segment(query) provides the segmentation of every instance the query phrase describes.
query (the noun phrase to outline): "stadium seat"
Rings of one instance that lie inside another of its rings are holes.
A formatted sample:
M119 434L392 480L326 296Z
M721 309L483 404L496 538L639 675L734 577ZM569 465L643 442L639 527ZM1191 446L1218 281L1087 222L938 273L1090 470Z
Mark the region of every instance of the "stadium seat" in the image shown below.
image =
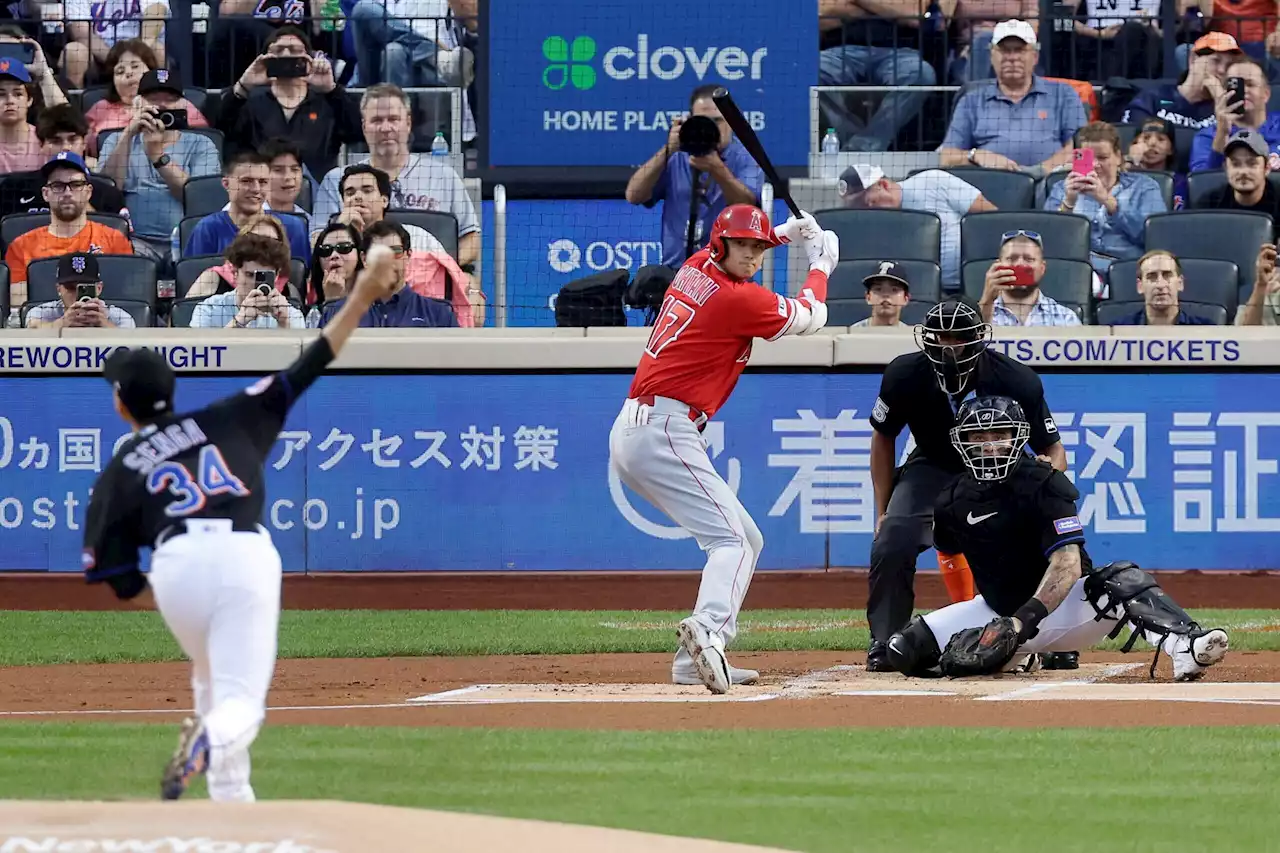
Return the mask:
M187 179L183 189L183 208L185 217L204 216L220 211L229 201L228 194L222 183L222 175L210 175Z
M49 225L50 215L47 211L38 213L16 213L5 216L0 222L0 242L7 246L20 236L32 230ZM129 237L130 233L128 220L119 215L99 212L90 212L88 216L90 220L112 227Z
M1179 299L1184 301L1223 305L1233 317L1238 304L1240 283L1238 266L1232 261L1198 258L1179 258L1184 280L1184 290ZM1137 260L1116 261L1109 269L1109 292L1111 301L1142 301L1136 285Z
M1271 218L1265 214L1239 211L1182 211L1177 213L1159 214L1148 217L1145 230L1145 245L1147 250L1164 249L1171 251L1182 260L1189 258L1204 258L1231 261L1237 264L1239 271L1239 280L1242 286L1251 286L1254 280L1257 255L1262 244L1271 241L1273 229Z
M823 228L834 231L840 238L840 261L863 259L888 260L916 260L940 263L941 223L937 215L919 211L901 210L834 208L816 211L813 216Z
M870 317L872 308L864 299L855 300L851 298L845 299L828 300L828 326L851 326ZM922 323L928 311L937 302L929 301L917 301L913 298L903 309L900 321L910 325Z
M7 327L8 319L10 312L10 275L8 265L0 261L0 328Z
M872 259L857 259L840 262L829 278L828 285L828 298L864 302L865 292L862 282L865 277L876 272L882 260ZM938 264L931 261L906 260L897 262L911 283L910 293L912 301L918 300L935 303L941 299L940 270Z
M1005 170L974 167L950 167L944 170L955 175L979 190L987 200L1001 210L1031 209L1034 207L1035 179L1024 173Z
M1174 180L1174 173L1166 171L1158 171L1130 169L1132 173L1145 175L1153 179L1160 187L1167 210L1173 210ZM1060 170L1045 177L1037 191L1037 207L1043 207L1045 201L1055 185L1063 180L1069 170Z
M1144 308L1144 303L1140 300L1123 302L1104 302L1097 307L1097 325L1112 325L1117 320L1127 317ZM1228 325L1228 311L1223 306L1197 303L1181 303L1180 307L1189 314L1207 319L1216 325Z
M179 253L184 251L196 226L204 216L186 216L179 222Z
M313 211L313 196L312 185L309 180L304 179L301 183L301 188L296 203L309 213Z
M431 211L391 209L386 212L386 219L404 225L413 225L422 228L434 236L452 257L457 257L459 241L457 218L451 213L443 211Z
M102 299L113 303L118 300L137 301L154 307L157 296L157 267L155 261L146 257L130 255L99 255L97 258L103 283ZM50 257L32 261L28 267L28 300L32 302L49 301L59 298L56 281L58 257Z
M94 105L100 101L106 100L107 96L107 86L93 86L83 88L81 95L81 110L82 114L87 113Z
M1093 269L1088 262L1062 259L1049 259L1046 263L1046 271L1040 283L1040 289L1043 294L1076 311L1084 323L1090 323L1092 316ZM995 260L990 258L965 262L962 273L964 292L975 300L980 299L983 293L986 273Z
M1004 233L1020 230L1038 232L1042 237L1045 257L1071 260L1088 261L1090 249L1090 221L1084 217L1073 214L1044 211L1022 211L1008 212L999 211L966 215L961 221L961 262L998 257L1001 246L1001 238Z
M306 291L306 285L309 271L307 263L297 258L291 258L291 266L289 280L291 285L295 292L291 294L285 294L295 301L303 297Z
M211 267L220 266L224 260L221 255L202 255L182 259L176 264L175 285L175 298L183 300L195 282L203 272Z
M194 87L186 87L184 90L184 96L196 110L200 111L208 119L209 117L205 110L209 98L208 93L205 89Z
M195 308L205 297L200 297L189 299L176 299L170 309L170 324L174 327L190 327L191 319Z
M1188 199L1187 206L1193 208L1201 208L1207 195L1217 189L1227 185L1225 170L1209 170L1188 174ZM1268 173L1268 179L1273 191L1280 192L1280 173Z

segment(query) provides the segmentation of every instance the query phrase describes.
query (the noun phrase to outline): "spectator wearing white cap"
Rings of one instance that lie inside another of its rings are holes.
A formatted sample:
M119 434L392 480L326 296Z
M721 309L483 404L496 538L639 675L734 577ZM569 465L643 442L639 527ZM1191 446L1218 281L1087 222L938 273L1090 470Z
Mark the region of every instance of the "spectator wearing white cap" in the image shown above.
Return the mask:
M901 321L902 310L910 300L910 283L903 268L898 264L891 261L882 261L876 272L864 277L863 284L866 290L866 302L873 307L871 316L855 324L853 328L882 327L903 327L909 325Z
M1009 19L998 24L994 31L991 61L996 79L971 89L957 103L945 138L939 150L942 166L973 165L1014 171L1023 170L1038 176L1070 163L1072 134L1087 123L1085 108L1076 91L1066 84L1046 80L1033 73L1039 57L1036 33L1028 22Z
M926 170L899 182L888 179L881 168L867 164L857 164L845 170L838 183L838 189L845 207L858 208L904 209L934 213L941 221L941 280L944 290L960 289L960 219L967 214L997 210L996 206L987 200L979 190L953 174L942 170Z

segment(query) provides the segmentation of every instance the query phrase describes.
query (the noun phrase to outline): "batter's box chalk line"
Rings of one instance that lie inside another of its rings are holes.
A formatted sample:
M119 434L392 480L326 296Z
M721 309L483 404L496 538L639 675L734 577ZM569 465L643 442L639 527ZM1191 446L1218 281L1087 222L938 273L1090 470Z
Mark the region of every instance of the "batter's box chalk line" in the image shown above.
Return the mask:
M737 686L728 695L713 695L700 685L600 683L588 684L508 683L504 684L479 684L406 699L408 705L423 706L502 704L595 704L618 703L692 703L761 702L780 698L777 692L761 686Z

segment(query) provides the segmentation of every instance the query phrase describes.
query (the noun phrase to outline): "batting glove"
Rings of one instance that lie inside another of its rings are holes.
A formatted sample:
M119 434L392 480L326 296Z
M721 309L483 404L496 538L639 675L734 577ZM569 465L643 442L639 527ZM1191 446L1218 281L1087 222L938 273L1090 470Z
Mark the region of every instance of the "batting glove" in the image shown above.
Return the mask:
M811 270L821 270L829 276L838 264L839 254L839 238L833 231L820 231L818 237L812 240L806 239L804 245Z
M801 210L800 217L790 216L787 222L774 228L772 234L775 244L785 245L802 239L808 234L821 231L811 214Z

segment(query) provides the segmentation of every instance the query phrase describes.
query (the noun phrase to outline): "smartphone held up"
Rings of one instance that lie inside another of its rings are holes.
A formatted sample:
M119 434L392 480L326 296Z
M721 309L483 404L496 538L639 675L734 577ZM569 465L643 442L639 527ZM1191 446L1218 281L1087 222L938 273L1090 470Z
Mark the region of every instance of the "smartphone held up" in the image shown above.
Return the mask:
M1072 173L1083 175L1089 175L1094 171L1095 165L1095 156L1094 151L1090 148L1076 148L1073 153Z

